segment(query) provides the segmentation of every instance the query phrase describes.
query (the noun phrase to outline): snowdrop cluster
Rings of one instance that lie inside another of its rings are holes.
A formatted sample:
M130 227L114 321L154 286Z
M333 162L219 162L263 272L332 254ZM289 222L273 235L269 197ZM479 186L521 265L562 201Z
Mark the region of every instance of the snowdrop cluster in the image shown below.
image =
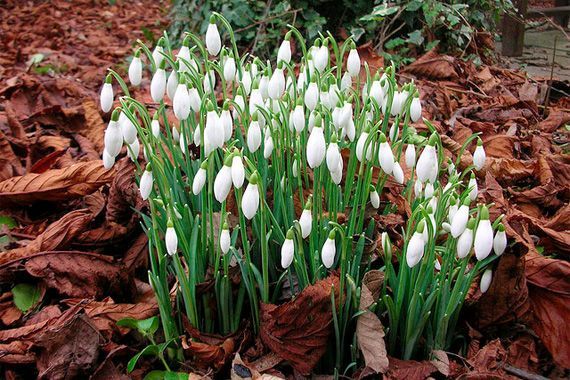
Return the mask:
M475 176L465 177L448 163L445 171L441 142L437 133L418 133L415 126L423 125L420 92L413 82L398 84L393 66L373 73L350 38L339 45L331 36L321 36L309 47L295 28L286 34L274 62L264 62L250 55L239 56L228 22L219 14L212 15L204 38L188 33L179 47L163 36L152 51L142 44L135 52L128 69L128 84L111 69L101 90L101 111L109 113L115 104L114 83L124 90L106 128L103 166L111 168L123 149L140 169L139 189L141 198L149 203L150 215L145 221L151 246L151 283L161 303L169 304L165 260L170 260L169 270L179 279L185 311L191 324L203 323L201 308L210 312L207 300L194 298L195 286L213 271L216 285L213 296L219 316L215 322L225 334L236 330L243 303L233 302L229 268L239 264L254 323L259 321L257 302L270 302L270 285L280 280L273 275L284 272L295 275L301 289L328 275L330 270L340 268L342 289L347 278L361 279L357 254L352 254L354 237L363 238L368 230L367 208L384 212L381 202L386 184L394 185L411 203L413 214L407 222L401 270L414 271L417 266L428 266L434 275L462 265L472 251L477 262L484 262L492 252L500 256L508 245L503 224L490 222L487 206L475 204L478 192ZM485 164L485 154L481 140L477 137L472 169L481 170ZM130 96L129 88L150 94L151 103L145 103ZM387 233L382 235L382 251L393 253ZM225 46L220 33L220 25L229 33L230 44ZM491 275L485 272L480 291L486 291ZM436 257L443 250L454 254Z

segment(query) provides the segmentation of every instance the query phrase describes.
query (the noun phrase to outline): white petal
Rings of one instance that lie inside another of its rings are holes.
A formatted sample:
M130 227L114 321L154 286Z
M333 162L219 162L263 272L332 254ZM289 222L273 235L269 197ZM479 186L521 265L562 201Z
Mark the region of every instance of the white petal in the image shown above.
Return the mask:
M112 84L110 83L104 83L104 84L101 91L100 98L100 104L102 111L106 113L110 111L113 105L113 97L114 99Z
M200 168L196 174L193 180L193 184L192 189L194 195L198 195L201 191L205 183L206 177L206 170L201 168Z
M424 247L425 243L421 233L415 232L414 233L408 245L406 253L406 260L408 267L412 268L420 262L423 256L424 252Z
M311 210L303 210L303 211L299 220L299 222L301 229L303 239L307 238L310 234L312 229L312 217Z
M497 231L494 238L493 243L493 250L496 255L499 256L503 254L506 248L507 244L507 239L505 231Z
M456 251L458 259L463 259L468 255L471 250L473 241L473 231L467 228L460 236L457 242L457 247Z
M491 284L492 280L492 270L490 269L486 269L488 270L485 270L481 277L480 288L481 292L483 293L487 292Z
M229 166L223 165L216 177L214 183L214 194L217 201L221 203L226 200L227 197L231 188L232 180L231 173L231 169Z
M167 249L167 253L172 256L176 253L178 242L177 236L174 228L172 227L168 227L165 234L165 240Z
M294 256L294 241L291 239L285 239L281 249L281 265L284 269L288 268L291 264L293 260Z
M493 232L491 224L489 220L485 219L479 221L475 235L474 244L474 250L476 256L479 261L485 259L490 253L493 246Z
M328 238L327 239L324 244L321 253L321 257L323 264L327 269L332 267L334 263L334 261L336 253L336 247L335 240Z
M259 194L258 185L249 183L245 191L243 196L241 205L242 207L242 211L245 217L250 221L255 215L259 206Z
M227 254L229 250L231 243L231 237L228 229L222 229L220 236L220 247L223 254Z
M162 69L158 69L155 73L151 81L151 96L154 102L159 102L163 99L166 88L166 72Z
M232 181L234 185L235 188L241 188L244 182L245 175L245 171L243 163L241 157L237 155L233 157L232 162L231 171Z
M139 189L141 196L143 200L149 199L148 198L152 190L153 184L153 179L152 172L147 170L146 169L141 177Z

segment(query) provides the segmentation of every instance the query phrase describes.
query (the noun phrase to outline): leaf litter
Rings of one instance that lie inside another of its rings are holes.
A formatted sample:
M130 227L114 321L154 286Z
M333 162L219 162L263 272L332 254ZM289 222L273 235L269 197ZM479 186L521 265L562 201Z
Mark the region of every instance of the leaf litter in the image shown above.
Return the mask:
M9 1L0 9L3 49L0 53L0 210L14 219L18 226L4 230L11 242L0 255L0 280L4 292L0 297L0 361L7 379L17 374L53 379L93 375L97 378L124 378L126 361L133 354L131 333L115 323L124 317L143 319L157 314L157 306L146 282L147 239L139 229L138 211L145 211L133 178L135 167L126 157L112 170L105 170L99 159L107 117L98 111L97 94L106 68L124 60L134 39L142 37L143 27L159 34L165 20L164 10L153 2L98 4L83 0L72 3L60 1L38 4ZM488 158L486 167L479 174L485 182L479 197L496 204L492 212L505 214L506 231L512 243L496 266L493 282L487 294L471 288L460 327L468 338L466 357L438 352L432 361L403 361L385 355L382 321L368 309L377 299L382 273L368 272L363 285L357 327L357 341L367 367L359 371L361 378L382 372L386 378L427 378L431 376L506 378L512 375L512 368L557 377L570 367L570 338L567 327L570 321L570 205L570 160L567 154L570 114L568 98L557 99L545 108L547 78L529 78L523 73L486 65L478 66L432 50L400 72L402 82L414 79L421 91L425 117L434 120L435 127L445 134L443 141L449 155L455 158L464 139L473 132L482 132ZM238 337L211 337L188 330L185 349L196 359L191 366L207 377L222 367L231 367L232 378L280 376L293 370L310 375L331 337L330 285L339 280L334 276L305 290L291 301L278 305L263 305L261 340L253 340L246 324ZM398 214L375 216L397 246L401 245L400 229L410 205L390 191L384 200L398 204ZM42 289L39 302L24 313L15 307L9 286L27 282ZM372 65L382 66L382 60L366 45L359 50ZM471 146L460 159L461 168L472 164ZM31 64L30 57L41 53L42 60ZM414 126L421 131L427 129L421 121ZM142 377L145 372L136 370L132 375ZM151 370L150 362L141 367Z

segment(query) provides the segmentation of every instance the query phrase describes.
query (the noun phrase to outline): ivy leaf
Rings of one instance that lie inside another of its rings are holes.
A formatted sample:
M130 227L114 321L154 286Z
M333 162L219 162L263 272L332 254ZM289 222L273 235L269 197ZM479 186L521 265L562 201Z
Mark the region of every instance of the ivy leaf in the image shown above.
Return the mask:
M14 303L19 310L25 313L39 302L40 294L39 288L31 284L23 283L15 286L12 290L13 297Z
M157 345L148 345L142 350L132 358L129 361L127 365L127 369L128 373L132 372L138 361L142 356L154 356L158 355L159 351L159 346Z
M415 30L415 31L408 34L408 37L407 42L411 43L417 46L419 46L423 43L424 39L421 30Z
M127 327L132 329L136 329L138 331L143 335L148 336L152 336L157 330L159 326L159 318L156 316L142 320L138 320L133 318L125 318L117 321L117 325L123 327Z
M186 373L168 371L154 370L150 372L144 377L144 380L188 380L190 374Z

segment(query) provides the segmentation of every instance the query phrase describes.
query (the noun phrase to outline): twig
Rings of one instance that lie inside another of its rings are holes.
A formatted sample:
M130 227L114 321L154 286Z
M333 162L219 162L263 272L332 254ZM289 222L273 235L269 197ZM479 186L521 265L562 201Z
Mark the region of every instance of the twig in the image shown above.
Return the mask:
M506 364L504 367L505 371L522 379L527 380L548 380L548 378L532 373L526 371L522 369Z
M262 33L268 20L267 16L268 16L270 9L272 5L272 0L269 0L266 7L265 13L263 17L262 23L259 26L254 40L252 46L251 51L255 51L258 40Z
M557 41L558 37L556 36L554 40L554 45L552 61L551 69L550 78L546 95L545 103L544 116L547 113L549 104L549 99L553 82L554 67L555 63L556 53Z

